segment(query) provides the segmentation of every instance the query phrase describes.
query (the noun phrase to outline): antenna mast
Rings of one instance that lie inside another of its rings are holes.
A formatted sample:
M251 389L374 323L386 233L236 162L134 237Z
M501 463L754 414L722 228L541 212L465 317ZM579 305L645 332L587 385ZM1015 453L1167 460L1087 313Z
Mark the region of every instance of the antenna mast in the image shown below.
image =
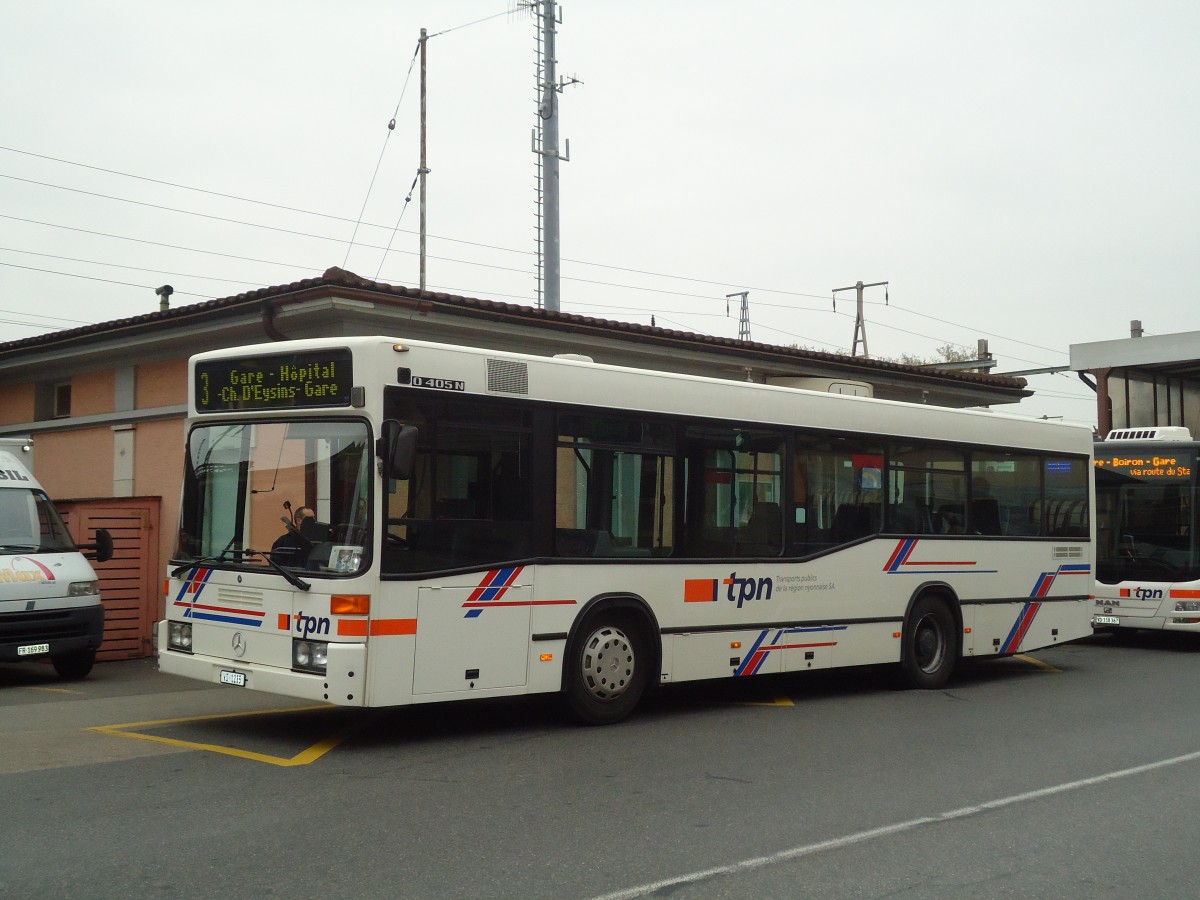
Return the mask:
M429 172L426 155L427 139L427 124L426 109L427 97L426 66L427 28L421 28L419 41L420 49L420 158L418 171L420 192L419 197L420 218L419 229L419 288L422 293L426 290L426 269L427 261L426 248L427 226L426 177Z
M836 289L833 292L834 308L836 312L836 293L852 289L856 290L856 317L851 356L858 356L857 349L861 339L864 358L870 358L867 343L863 299L863 292L866 287L885 286L885 303L888 302L887 281L868 284L858 281L855 285Z
M530 0L528 6L535 10L538 20L538 127L532 135L533 152L538 155L538 182L540 227L538 240L540 277L538 291L539 306L556 313L560 307L560 274L559 161L569 161L569 139L566 143L565 155L559 154L558 98L564 84L557 83L555 49L556 25L561 24L560 14L556 12L556 0ZM570 83L579 83L573 77Z
M729 312L729 300L735 297L741 297L741 302L739 324L739 341L750 341L750 327L748 303L748 291L726 294L727 306L727 317Z

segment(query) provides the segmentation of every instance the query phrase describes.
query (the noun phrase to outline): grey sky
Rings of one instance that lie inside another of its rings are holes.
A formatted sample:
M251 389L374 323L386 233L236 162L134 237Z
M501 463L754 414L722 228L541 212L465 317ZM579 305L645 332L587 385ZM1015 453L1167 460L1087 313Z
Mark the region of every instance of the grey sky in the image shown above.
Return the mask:
M849 351L853 332L853 291L831 308L830 291L857 281L890 281L890 306L880 288L867 293L867 332L872 356L932 355L945 342L968 347L987 337L1003 371L1066 364L1069 343L1125 337L1135 317L1154 335L1200 329L1197 276L1200 57L1194 53L1200 7L1185 2L762 2L750 4L566 0L558 41L559 73L582 80L561 95L561 134L572 142L561 176L564 311L737 336L736 309L726 318L724 294L749 289L753 340ZM313 276L334 264L393 283L416 284L416 196L392 235L417 165L418 73L405 85L421 26L438 35L429 41L429 286L437 290L526 304L535 299L534 25L510 0L300 2L19 2L0 0L7 40L0 68L0 317L4 339L156 310L153 286L172 283L177 305ZM1093 423L1094 401L1070 373L1029 379L1041 395L1013 411ZM353 250L347 246L381 154L383 158Z

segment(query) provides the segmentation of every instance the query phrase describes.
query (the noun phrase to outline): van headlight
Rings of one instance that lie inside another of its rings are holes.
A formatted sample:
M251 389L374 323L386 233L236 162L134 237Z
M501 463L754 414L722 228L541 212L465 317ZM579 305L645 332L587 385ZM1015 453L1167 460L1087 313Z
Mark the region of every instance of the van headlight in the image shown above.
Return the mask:
M94 595L99 595L100 592L98 579L87 581L71 582L68 587L68 596L74 597Z
M192 623L170 621L168 625L168 649L189 653L192 653Z
M292 666L294 670L320 674L325 674L328 661L328 642L301 640L293 639Z

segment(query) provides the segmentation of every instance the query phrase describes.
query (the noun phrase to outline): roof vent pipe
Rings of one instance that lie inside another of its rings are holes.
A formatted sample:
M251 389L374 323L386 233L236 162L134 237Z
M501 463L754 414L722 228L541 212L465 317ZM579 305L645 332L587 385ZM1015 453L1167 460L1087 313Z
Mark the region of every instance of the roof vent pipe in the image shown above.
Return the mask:
M172 286L168 284L155 289L155 293L160 297L159 312L167 312L170 308L170 303L169 299L174 290Z
M1130 330L1131 338L1139 338L1143 336L1143 329L1141 320L1131 320L1130 325Z

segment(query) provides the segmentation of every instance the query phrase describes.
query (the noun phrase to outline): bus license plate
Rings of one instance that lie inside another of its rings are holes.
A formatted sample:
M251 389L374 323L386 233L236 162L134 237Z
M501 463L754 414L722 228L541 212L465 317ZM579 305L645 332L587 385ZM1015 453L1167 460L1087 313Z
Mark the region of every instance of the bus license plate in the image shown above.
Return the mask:
M227 670L220 671L220 683L238 686L245 686L246 682L246 673Z
M19 646L17 649L17 656L29 656L49 653L50 648L48 643Z
M1120 618L1116 616L1104 615L1094 615L1094 623L1098 625L1120 625Z

